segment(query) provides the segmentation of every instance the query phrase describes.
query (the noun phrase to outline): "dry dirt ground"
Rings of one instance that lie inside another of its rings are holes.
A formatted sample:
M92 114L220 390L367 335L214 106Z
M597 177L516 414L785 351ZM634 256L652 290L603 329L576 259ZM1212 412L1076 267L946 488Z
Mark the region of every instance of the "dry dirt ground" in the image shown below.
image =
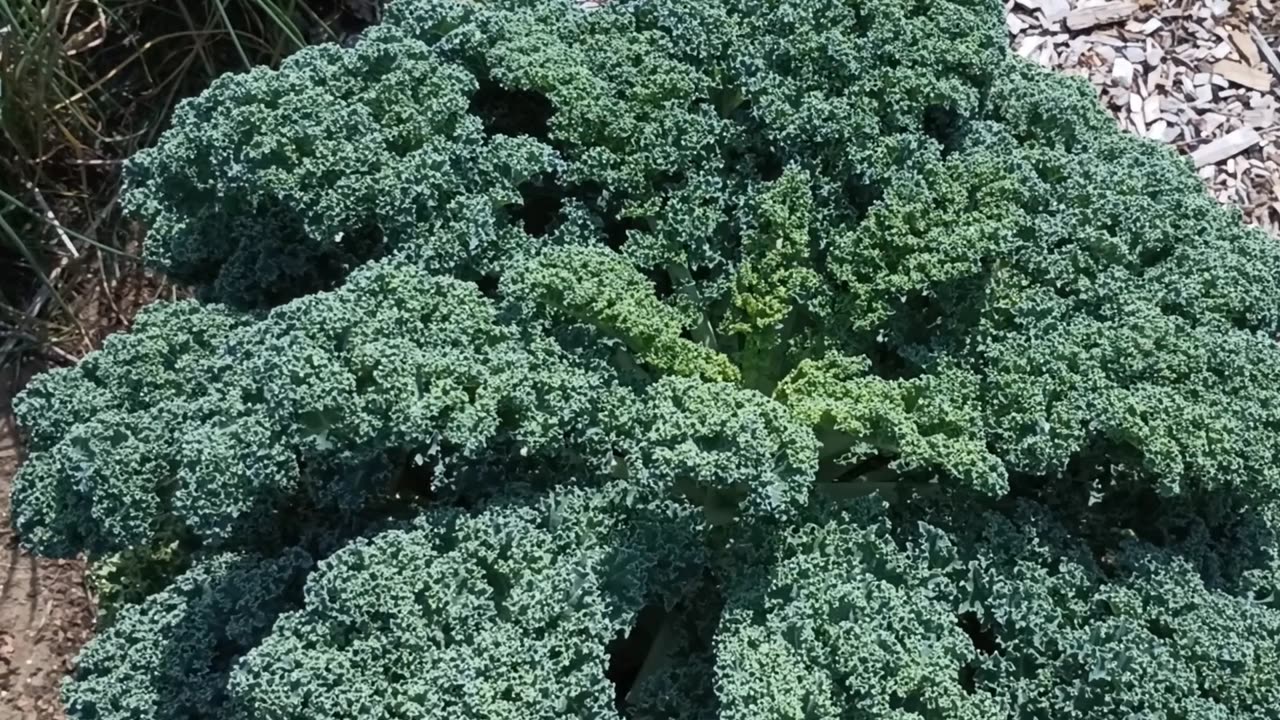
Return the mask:
M20 549L10 523L9 505L10 483L21 456L21 448L10 410L12 395L30 373L19 373L10 367L0 367L0 720L58 720L64 717L58 697L58 687L79 649L92 633L94 609L83 581L84 563L78 560L55 560L36 558Z

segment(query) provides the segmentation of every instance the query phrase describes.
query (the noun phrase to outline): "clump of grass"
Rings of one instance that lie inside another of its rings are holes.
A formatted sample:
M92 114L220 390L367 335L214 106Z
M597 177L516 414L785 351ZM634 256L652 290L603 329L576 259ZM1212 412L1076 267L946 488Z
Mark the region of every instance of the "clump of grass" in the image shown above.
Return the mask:
M376 3L325 0L0 0L0 365L14 352L35 352L66 361L85 353L108 333L128 325L135 308L175 289L146 274L138 261L139 231L121 218L116 206L122 161L154 140L178 100L201 91L216 75L260 64L275 65L300 46L337 37L363 19L352 16L352 6L371 7Z

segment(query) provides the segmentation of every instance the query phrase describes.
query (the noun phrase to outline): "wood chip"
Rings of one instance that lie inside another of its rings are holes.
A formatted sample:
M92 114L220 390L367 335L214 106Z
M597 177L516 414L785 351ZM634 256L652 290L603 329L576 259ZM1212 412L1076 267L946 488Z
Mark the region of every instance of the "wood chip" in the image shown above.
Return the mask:
M1280 36L1280 25L1273 25L1280 12L1280 0L1002 0L1008 12L1011 46L1032 62L1047 65L1064 74L1082 77L1090 84L1100 102L1123 130L1174 146L1179 153L1192 156L1209 194L1224 202L1239 205L1247 219L1280 238Z
M1106 35L1094 34L1082 36L1082 39L1088 43L1095 45L1103 45L1118 48L1122 47L1127 44L1118 38Z
M1065 21L1067 27L1073 30L1082 30L1101 25L1114 23L1129 19L1138 11L1139 5L1135 2L1113 2L1103 5L1075 9L1067 15Z
M1257 28L1251 25L1250 28L1250 33L1255 42L1257 48L1275 73L1280 76L1280 59L1268 44Z
M1112 68L1111 79L1111 83L1116 86L1124 88L1128 88L1132 83L1134 76L1134 65L1124 57L1116 57Z
M1046 22L1053 23L1067 16L1071 9L1068 0L1039 0L1040 10L1045 18Z
M1256 108L1245 111L1241 116L1246 125L1259 129L1265 128L1270 126L1274 123L1275 117L1275 111L1269 108Z
M1052 44L1046 44L1042 49L1037 61L1045 67L1053 67L1057 62L1057 55Z
M1160 114L1160 100L1159 96L1153 94L1144 99L1142 113L1145 120L1149 126L1159 118Z
M1272 75L1264 69L1229 60L1223 60L1214 64L1213 71L1227 80L1235 84L1259 90L1266 91L1270 89L1272 82Z
M1016 50L1017 54L1025 58L1031 58L1048 38L1041 36L1030 36L1023 39L1018 46Z
M1153 67L1157 67L1164 57L1164 50L1148 39L1147 48L1144 54L1144 60L1147 65Z
M1221 114L1213 112L1207 112L1202 115L1201 118L1203 132L1207 135L1215 133L1217 129L1225 123L1227 118Z
M1248 65L1255 66L1259 64L1261 59L1257 46L1248 33L1239 30L1231 29L1228 33L1233 45L1235 45L1241 56Z
M1215 164L1239 154L1261 142L1261 138L1252 127L1244 127L1215 140L1191 153L1191 157L1195 167L1200 168Z

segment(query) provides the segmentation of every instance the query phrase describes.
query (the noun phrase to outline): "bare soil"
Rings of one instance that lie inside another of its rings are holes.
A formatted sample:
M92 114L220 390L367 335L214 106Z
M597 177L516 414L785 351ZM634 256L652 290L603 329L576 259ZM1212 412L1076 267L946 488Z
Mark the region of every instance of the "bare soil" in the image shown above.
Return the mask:
M61 720L65 717L58 693L61 680L73 666L75 655L92 634L95 609L84 582L84 561L37 558L21 549L10 521L9 505L11 480L21 458L21 445L11 411L11 398L32 373L11 368L0 368L0 720Z

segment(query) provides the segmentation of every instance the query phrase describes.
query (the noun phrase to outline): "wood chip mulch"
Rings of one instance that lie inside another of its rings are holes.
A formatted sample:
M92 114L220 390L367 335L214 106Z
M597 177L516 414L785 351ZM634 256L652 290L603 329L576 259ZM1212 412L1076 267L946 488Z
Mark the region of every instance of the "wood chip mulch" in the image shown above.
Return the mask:
M1280 236L1280 16L1279 0L1006 0L1007 20L1012 47L1019 55L1063 73L1087 78L1121 126L1137 134L1167 144L1190 156L1211 193L1223 203L1239 205L1247 221Z

